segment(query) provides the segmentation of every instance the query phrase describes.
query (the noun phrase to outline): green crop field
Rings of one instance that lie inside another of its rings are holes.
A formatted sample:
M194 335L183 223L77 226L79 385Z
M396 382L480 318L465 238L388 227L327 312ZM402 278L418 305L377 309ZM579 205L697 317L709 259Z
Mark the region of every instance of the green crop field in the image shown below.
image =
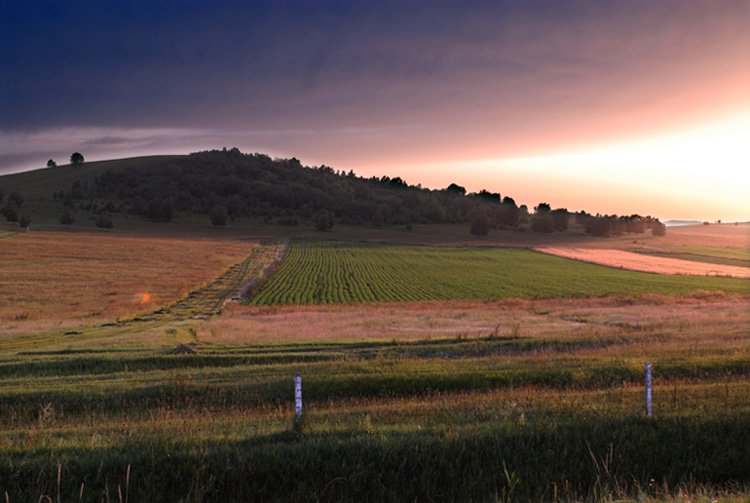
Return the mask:
M576 296L599 296L623 294L682 294L697 290L736 292L750 292L750 281L734 279L650 274L610 268L542 254L526 249L502 248L454 248L306 240L294 241L277 272L250 302L255 305L303 304L464 299L537 298Z

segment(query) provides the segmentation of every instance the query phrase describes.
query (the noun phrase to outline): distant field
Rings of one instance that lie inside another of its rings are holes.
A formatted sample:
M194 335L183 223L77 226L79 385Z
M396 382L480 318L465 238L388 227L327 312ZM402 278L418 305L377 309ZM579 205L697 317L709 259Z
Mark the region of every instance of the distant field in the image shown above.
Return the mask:
M278 270L266 285L250 302L255 305L304 304L465 299L532 298L634 294L682 294L697 290L736 292L750 292L750 281L723 278L657 275L615 269L547 255L524 249L502 248L454 248L305 240L294 242Z
M711 246L699 246L676 245L672 246L666 246L662 249L644 251L642 252L650 255L702 262L723 265L746 267L750 267L750 248L723 247Z
M660 274L682 274L700 276L720 276L737 278L750 279L750 267L744 267L736 265L728 265L729 259L693 254L688 261L678 253L646 251L632 252L623 250L558 247L543 247L536 250L558 256L614 267L618 267L630 270L648 272ZM705 262L704 257L710 260Z

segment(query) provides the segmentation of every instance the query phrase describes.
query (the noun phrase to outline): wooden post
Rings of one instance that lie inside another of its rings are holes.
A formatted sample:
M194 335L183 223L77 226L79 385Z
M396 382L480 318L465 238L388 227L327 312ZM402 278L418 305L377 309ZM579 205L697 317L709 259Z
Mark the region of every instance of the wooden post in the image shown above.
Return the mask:
M301 421L302 415L302 383L301 385L302 378L301 374L297 373L294 378L295 388L295 422L298 423Z
M645 363L645 401L646 415L651 418L652 415L652 365L649 363Z

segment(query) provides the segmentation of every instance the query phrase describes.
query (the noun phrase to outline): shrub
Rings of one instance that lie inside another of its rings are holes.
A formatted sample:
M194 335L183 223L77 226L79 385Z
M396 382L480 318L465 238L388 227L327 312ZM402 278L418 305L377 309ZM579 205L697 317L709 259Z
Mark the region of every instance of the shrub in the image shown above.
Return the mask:
M226 207L221 205L214 205L209 212L211 223L216 226L223 226L227 225L228 211Z
M334 217L333 213L324 209L320 209L315 215L316 229L320 231L325 231L333 228L334 222Z
M655 236L665 236L666 232L666 225L658 221L657 221L653 223L652 228L652 235Z
M567 209L556 209L551 212L551 215L553 223L553 230L558 231L566 231L569 226L570 215Z
M551 233L553 230L554 221L552 216L547 213L541 213L534 216L531 223L531 228L534 232L545 233Z
M145 214L146 218L152 221L158 221L167 222L171 220L174 212L174 206L171 199L164 199L160 200L153 200L146 205Z
M379 228L383 226L385 222L385 219L383 213L380 209L376 209L371 218L371 224L375 227Z
M107 214L101 214L96 218L95 225L99 228L110 229L114 227L111 217Z
M16 191L13 191L8 197L8 201L15 204L18 208L22 207L23 205L24 200L20 193Z
M480 214L475 216L472 222L470 230L470 234L477 236L486 236L489 232L489 222L485 214Z
M70 225L74 223L75 221L71 208L67 207L66 207L61 217L60 218L60 223L66 225Z
M4 208L2 212L3 216L5 217L8 222L18 222L19 218L17 206L13 202L9 202Z

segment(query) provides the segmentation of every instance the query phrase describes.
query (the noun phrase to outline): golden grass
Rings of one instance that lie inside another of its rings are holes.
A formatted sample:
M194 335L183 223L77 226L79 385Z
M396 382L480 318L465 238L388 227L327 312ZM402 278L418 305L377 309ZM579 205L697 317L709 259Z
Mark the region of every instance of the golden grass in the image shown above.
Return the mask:
M0 333L15 333L44 330L53 327L95 323L132 315L176 300L251 254L255 242L222 239L143 236L130 236L104 232L56 232L34 231L0 239ZM140 293L148 293L150 298L146 303Z
M696 344L717 344L750 337L750 295L697 292L683 297L673 297L652 295L599 298L481 301L451 301L354 305L254 307L235 305L226 310L223 315L196 327L198 338L206 343L261 344L289 342L393 340L402 341L457 337L519 336L576 338L620 333L660 335L669 332L679 337L681 331L700 337Z

